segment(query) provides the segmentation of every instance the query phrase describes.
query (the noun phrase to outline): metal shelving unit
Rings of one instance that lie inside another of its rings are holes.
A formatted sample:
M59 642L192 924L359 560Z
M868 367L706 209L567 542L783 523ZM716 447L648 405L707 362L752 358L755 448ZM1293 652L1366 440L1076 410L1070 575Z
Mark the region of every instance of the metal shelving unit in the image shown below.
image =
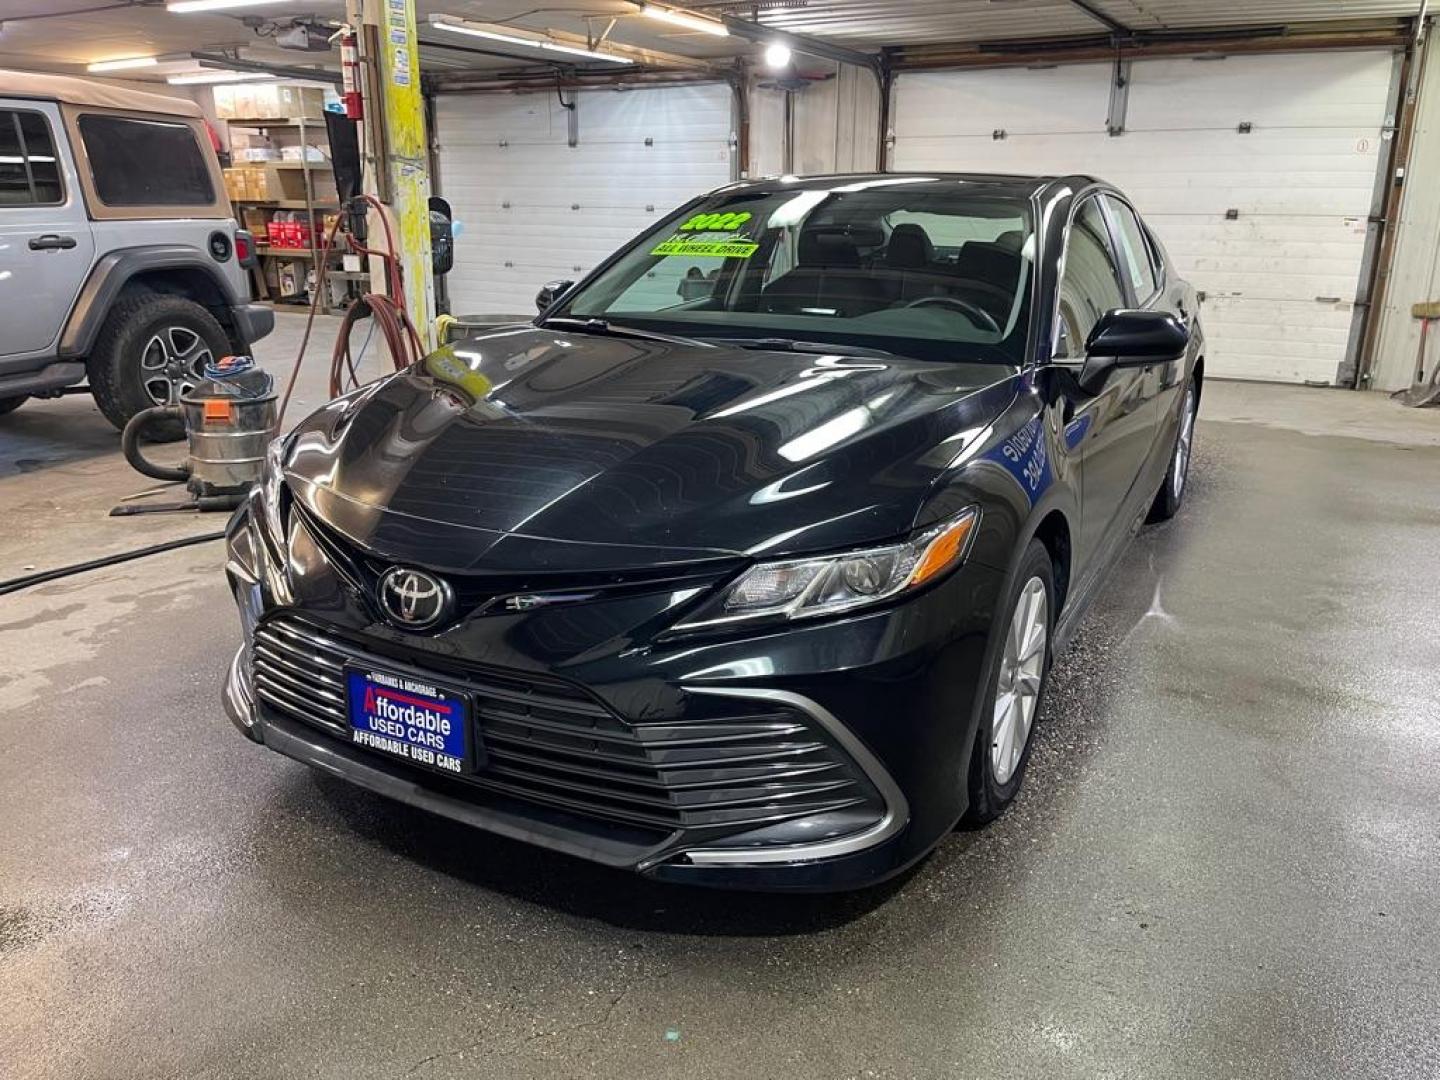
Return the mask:
M235 200L237 211L245 207L255 207L269 210L304 210L309 227L310 247L298 249L272 248L268 241L268 224L273 218L267 218L267 243L264 248L257 247L257 254L264 258L307 260L318 266L323 245L322 227L316 216L317 212L339 211L338 200L317 200L316 195L315 174L322 164L310 158L311 148L318 148L327 154L324 162L328 165L328 138L324 121L301 116L280 118L225 118L229 128L244 128L265 132L268 139L272 131L288 131L297 133L300 150L300 161L256 162L245 163L278 169L298 170L302 173L304 197L300 199ZM330 309L329 297L321 289L320 310L327 314ZM322 143L312 142L309 136L318 128L322 137ZM347 272L343 280L357 280L356 276ZM338 261L341 253L331 252L332 258ZM262 269L260 276L263 284L265 275Z

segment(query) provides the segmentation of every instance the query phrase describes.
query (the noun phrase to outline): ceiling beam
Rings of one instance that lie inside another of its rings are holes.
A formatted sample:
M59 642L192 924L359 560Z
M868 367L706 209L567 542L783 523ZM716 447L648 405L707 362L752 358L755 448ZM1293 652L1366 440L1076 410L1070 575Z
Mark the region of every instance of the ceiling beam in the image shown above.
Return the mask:
M337 71L322 69L311 69L263 63L241 59L224 54L201 51L192 51L190 57L204 64L208 64L231 70L264 74L271 74L279 78L327 82L339 86L342 81L341 74Z
M1067 0L1072 6L1079 9L1091 18L1103 25L1114 34L1128 35L1132 33L1131 28L1105 13L1089 0Z

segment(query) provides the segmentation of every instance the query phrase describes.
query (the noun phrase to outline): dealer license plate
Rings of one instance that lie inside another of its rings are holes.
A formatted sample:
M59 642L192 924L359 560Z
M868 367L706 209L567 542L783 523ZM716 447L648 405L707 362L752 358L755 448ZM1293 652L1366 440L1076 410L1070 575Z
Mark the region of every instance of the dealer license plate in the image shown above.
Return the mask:
M411 677L378 670L356 668L346 670L347 704L352 743L446 773L457 774L474 770L476 753L469 730L469 702L463 695Z

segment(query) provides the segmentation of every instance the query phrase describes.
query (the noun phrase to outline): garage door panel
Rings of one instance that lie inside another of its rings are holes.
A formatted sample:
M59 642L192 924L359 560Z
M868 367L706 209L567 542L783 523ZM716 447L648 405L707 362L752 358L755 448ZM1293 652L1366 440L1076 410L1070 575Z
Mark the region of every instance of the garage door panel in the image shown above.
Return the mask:
M1387 52L1368 51L1233 57L1216 60L1176 59L1145 61L1132 65L1126 124L1127 130L1234 130L1242 122L1252 122L1258 134L1266 127L1377 127L1376 116L1383 116L1389 93L1393 57Z
M659 218L695 196L729 181L731 173L731 94L727 85L711 85L576 92L579 145L570 147L568 117L552 93L515 95L450 95L437 98L440 189L466 227L456 245L456 265L446 280L453 311L530 313L535 292L546 280L580 277Z
M1109 66L1081 65L1051 71L901 73L896 82L894 168L1097 175L1124 189L1163 241L1181 273L1209 295L1205 317L1211 344L1209 371L1240 377L1332 382L1347 356L1378 173L1387 144L1382 137L1394 65L1389 51L1233 57L1214 62L1180 59L1136 61L1130 68L1125 132L1112 138L1107 131ZM1340 297L1340 304L1318 305L1315 297Z
M1011 134L1085 132L1095 127L1097 107L1102 126L1109 97L1109 65L1087 64L1039 70L1007 69L997 71L902 73L895 82L894 123L897 141L914 138L947 138L982 135L988 138L996 128Z
M966 171L1041 174L1093 173L1108 160L1093 134L1070 133L1049 135L1010 135L1000 141L987 134L983 136L897 138L892 154L892 168L898 171Z
M1333 382L1335 352L1345 348L1350 336L1353 313L1349 304L1321 304L1314 301L1208 296L1202 308L1207 341L1206 372L1219 377L1294 382Z
M732 105L728 88L712 85L667 87L660 93L650 90L600 91L579 95L580 122L586 141L602 140L643 146L645 136L669 144L709 144L728 141L731 129ZM676 118L683 118L683 123L677 125Z

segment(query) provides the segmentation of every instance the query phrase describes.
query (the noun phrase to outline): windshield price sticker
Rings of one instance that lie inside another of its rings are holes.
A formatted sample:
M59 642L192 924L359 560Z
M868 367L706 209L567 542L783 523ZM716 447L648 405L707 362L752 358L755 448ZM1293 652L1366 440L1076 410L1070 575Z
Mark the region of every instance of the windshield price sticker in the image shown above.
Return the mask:
M738 230L753 218L749 212L733 213L703 213L695 215L679 226L677 234L651 250L650 255L667 256L706 256L728 258L749 258L758 250L759 244L744 237Z

